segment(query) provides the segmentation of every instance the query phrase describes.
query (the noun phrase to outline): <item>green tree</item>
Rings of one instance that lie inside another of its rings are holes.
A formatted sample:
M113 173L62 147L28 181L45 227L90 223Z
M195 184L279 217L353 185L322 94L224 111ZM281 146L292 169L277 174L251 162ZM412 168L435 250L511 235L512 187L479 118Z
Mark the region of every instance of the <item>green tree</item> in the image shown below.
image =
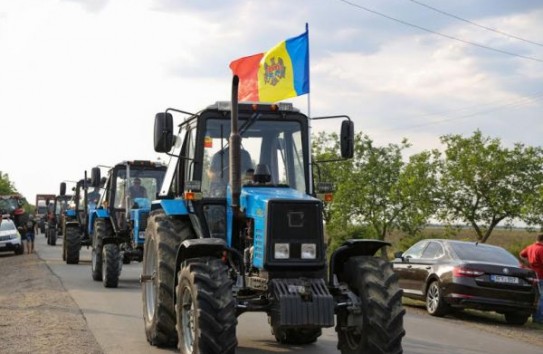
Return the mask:
M373 233L381 240L385 240L387 236L392 230L402 228L414 232L423 227L435 208L432 204L434 202L433 193L428 192L437 183L436 174L436 162L431 163L434 153L427 152L412 156L407 164L403 159L403 152L411 146L405 139L399 144L391 144L381 147L374 146L373 141L368 137L360 133L355 136L355 156L351 163L351 168L348 173L342 174L334 204L334 217L336 221L344 225L355 224L366 224L372 227Z
M0 170L0 195L8 194L12 194L17 192L13 184L10 180L8 175L3 173Z
M515 144L512 149L502 148L500 140L484 137L480 131L475 131L471 137L465 138L460 135L449 135L441 137L441 142L446 145L445 157L442 161L440 172L440 185L441 205L439 215L442 220L453 223L459 221L465 222L472 226L475 231L479 242L486 242L497 225L502 221L508 226L516 219L522 218L526 213L525 202L543 184L543 156L541 148L529 147L522 144Z
M410 156L409 161L400 173L400 179L397 187L400 199L404 206L398 219L398 225L401 230L411 237L418 235L426 226L430 217L436 213L439 201L438 188L439 152L436 150L431 151L426 151Z

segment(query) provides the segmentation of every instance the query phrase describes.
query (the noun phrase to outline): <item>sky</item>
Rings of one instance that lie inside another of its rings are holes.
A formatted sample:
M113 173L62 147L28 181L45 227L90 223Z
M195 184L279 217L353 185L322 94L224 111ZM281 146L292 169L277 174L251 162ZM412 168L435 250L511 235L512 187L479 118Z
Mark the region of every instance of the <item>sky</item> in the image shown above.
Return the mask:
M0 171L7 174L18 190L33 204L36 194L58 194L60 182L81 179L84 171L98 165L111 166L120 161L138 159L167 160L153 151L153 127L155 114L169 107L196 112L217 101L230 99L231 72L228 66L233 59L266 51L281 41L304 32L306 23L309 27L310 59L310 94L287 100L311 117L346 114L355 122L355 131L367 134L377 145L396 144L406 137L412 144L408 154L430 149L444 149L439 137L450 134L471 135L477 130L509 147L516 143L541 147L543 133L543 2L535 0L512 1L508 0L269 0L265 1L203 0L0 0ZM339 124L315 120L313 131L339 131Z

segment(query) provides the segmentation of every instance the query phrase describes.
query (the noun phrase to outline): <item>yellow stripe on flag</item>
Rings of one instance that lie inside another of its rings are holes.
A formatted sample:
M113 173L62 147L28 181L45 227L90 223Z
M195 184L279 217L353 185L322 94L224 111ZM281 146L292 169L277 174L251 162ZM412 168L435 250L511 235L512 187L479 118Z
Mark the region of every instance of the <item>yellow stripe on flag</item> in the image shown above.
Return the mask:
M286 43L283 41L274 47L266 53L261 60L259 65L258 76L259 100L265 102L276 102L283 99L297 96L293 83L294 79L292 62L286 48Z

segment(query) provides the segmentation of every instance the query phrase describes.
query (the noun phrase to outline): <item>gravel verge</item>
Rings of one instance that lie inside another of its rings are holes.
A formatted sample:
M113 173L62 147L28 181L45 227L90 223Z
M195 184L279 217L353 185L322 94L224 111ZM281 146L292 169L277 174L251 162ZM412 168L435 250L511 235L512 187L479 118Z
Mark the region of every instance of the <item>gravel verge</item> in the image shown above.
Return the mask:
M0 280L0 353L40 353L73 354L81 353L90 354L104 353L88 327L85 317L59 280L42 260L35 254L15 256L5 253L0 253L0 268L2 272Z

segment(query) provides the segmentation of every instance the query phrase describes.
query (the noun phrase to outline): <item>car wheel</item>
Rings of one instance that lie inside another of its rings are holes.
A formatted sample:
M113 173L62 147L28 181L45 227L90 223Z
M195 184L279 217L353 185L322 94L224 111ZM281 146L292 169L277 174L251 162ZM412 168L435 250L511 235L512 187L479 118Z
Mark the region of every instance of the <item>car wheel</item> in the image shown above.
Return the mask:
M449 307L444 301L438 281L433 281L429 286L426 293L426 308L428 313L433 316L441 317L445 315L451 311Z
M507 323L513 325L524 325L527 321L531 314L512 312L506 312L504 315Z

